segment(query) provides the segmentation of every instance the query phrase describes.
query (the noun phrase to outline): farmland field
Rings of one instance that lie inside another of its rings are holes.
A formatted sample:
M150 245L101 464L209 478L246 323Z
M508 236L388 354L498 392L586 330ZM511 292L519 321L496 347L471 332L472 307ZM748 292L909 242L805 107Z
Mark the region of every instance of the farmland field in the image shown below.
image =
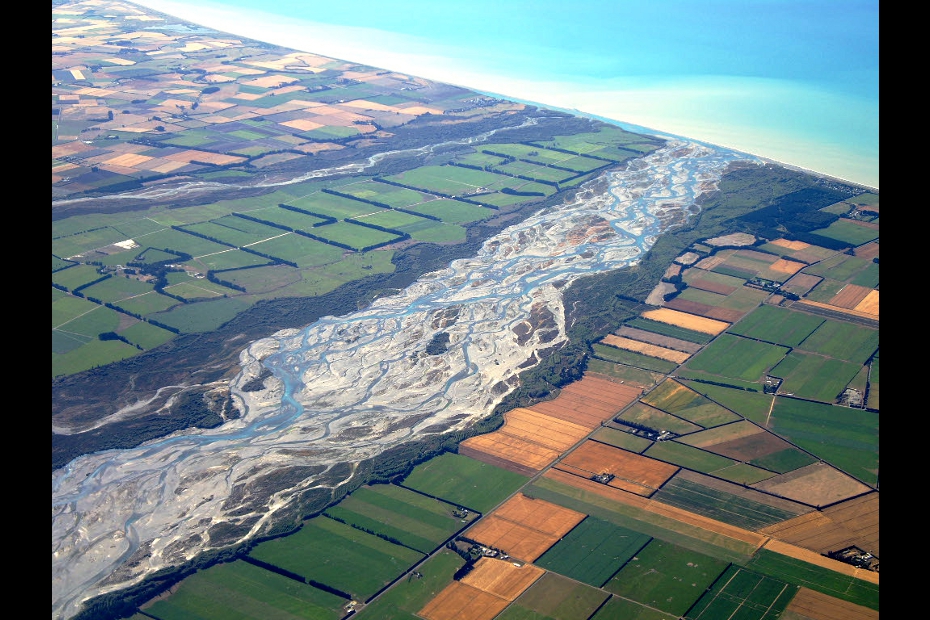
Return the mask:
M528 620L536 618L547 618L553 620L576 620L580 618L588 618L605 600L609 595L584 584L575 582L555 573L547 572L510 605L496 620Z
M810 511L810 508L789 501L771 497L757 491L749 490L739 486L684 472L671 480L652 498L658 501L682 508L735 526L754 531Z
M601 587L621 567L641 549L651 538L647 535L589 516L536 561L536 565L596 587Z
M313 620L336 620L341 617L346 600L336 595L248 563L242 559L231 563L219 564L198 572L181 582L177 590L167 598L156 601L144 610L145 614L158 620L173 620L185 618L199 618L205 620L225 620L229 618L263 620L274 617Z
M353 526L376 534L424 553L430 553L475 517L473 513L463 519L452 514L456 507L394 485L377 485L358 489L335 506L326 510L324 514Z
M677 620L677 616L670 615L653 608L644 606L625 599L613 596L597 612L590 620Z
M667 379L641 399L642 402L707 428L739 420L739 416L704 397L687 387L671 379Z
M635 404L615 418L614 420L634 423L658 431L666 430L681 435L702 430L701 427L687 421L644 404L640 402Z
M418 578L411 575L395 585L389 590L354 615L359 620L415 620L419 617L414 615L430 600L436 596L451 581L454 574L465 562L458 554L448 550L442 550L418 567L417 572L422 576Z
M725 562L658 539L653 539L642 549L611 579L604 586L604 590L677 616L683 615L714 581L729 565Z
M795 350L770 370L770 374L783 379L779 392L793 394L799 397L829 403L836 402L840 394L851 380L858 374L862 367L858 364L807 353Z
M762 305L729 329L728 333L742 336L770 343L793 347L797 346L824 322L823 318L797 311L769 305Z
M735 464L733 460L702 450L673 441L658 442L642 453L646 456L705 473L711 473Z
M640 317L637 317L624 323L624 325L641 329L645 331L661 334L699 344L706 344L713 338L713 334L709 334L693 330L686 329L663 322L655 321Z
M366 599L401 574L413 564L423 558L424 554L392 543L329 518L320 516L309 520L294 534L258 544L248 555L253 558L347 593L360 600ZM365 571L357 570L364 565Z
M757 573L735 566L730 566L701 598L684 616L685 620L716 620L722 618L729 618L735 620L774 620L780 617L785 608L797 593L798 588L778 579Z
M493 508L527 481L527 477L461 455L446 452L418 466L401 482L404 486L464 507L484 513Z
M872 329L850 323L834 320L826 320L805 339L797 345L799 349L855 363L859 365L863 364L868 360L878 347L879 341L879 334L878 329Z
M745 567L748 569L797 586L801 586L872 609L879 610L879 585L846 575L762 548Z
M758 381L766 371L784 358L788 351L786 347L761 342L727 334L720 336L685 364L685 369L751 382Z
M771 426L774 431L809 452L868 484L876 484L878 480L879 419L877 413L824 404L806 402L788 398L777 398L772 414Z
M694 381L684 381L687 386L740 415L758 424L764 423L773 402L774 396L761 393L757 391L751 391L716 385L704 382Z
M677 363L606 345L595 343L592 348L596 356L606 361L628 365L648 371L667 373L672 371L677 367Z

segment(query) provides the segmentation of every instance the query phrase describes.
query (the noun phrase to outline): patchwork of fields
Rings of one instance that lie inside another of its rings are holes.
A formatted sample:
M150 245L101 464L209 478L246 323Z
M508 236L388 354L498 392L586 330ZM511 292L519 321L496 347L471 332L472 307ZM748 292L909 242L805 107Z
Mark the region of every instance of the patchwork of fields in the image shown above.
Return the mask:
M767 620L783 617L831 620L878 618L878 434L877 381L878 337L877 312L871 324L845 322L841 315L808 313L808 306L778 290L767 290L748 273L738 282L732 257L741 252L727 250L717 266L699 260L684 272L708 270L690 280L715 288L722 299L742 290L755 291L756 306L729 322L716 313L662 307L645 311L602 340L584 378L565 387L555 399L506 412L501 429L463 441L456 449L419 465L399 484L362 487L316 520L351 515L342 521L423 555L408 555L377 577L367 591L394 580L381 595L344 592L346 608L362 618L486 619L509 620L536 617L575 619L639 618L703 620L727 617ZM764 249L793 250L793 260L810 260L787 275L785 282L815 272L845 282L861 276L862 270L837 271L836 253L807 244L778 239L758 245L743 265L775 265ZM426 541L427 527L392 517L401 498L410 503L415 494L461 519ZM598 353L610 348L668 362L668 351L682 352L683 362L668 373ZM294 534L266 563L302 575L285 553L300 547ZM320 573L319 586L325 593L339 589L340 575ZM818 366L793 365L793 355L821 361ZM374 570L384 551L363 551ZM157 613L159 603L145 609L149 617L169 619ZM193 583L166 600L182 601ZM727 264L724 281L712 270ZM862 391L860 400L849 399L849 389Z

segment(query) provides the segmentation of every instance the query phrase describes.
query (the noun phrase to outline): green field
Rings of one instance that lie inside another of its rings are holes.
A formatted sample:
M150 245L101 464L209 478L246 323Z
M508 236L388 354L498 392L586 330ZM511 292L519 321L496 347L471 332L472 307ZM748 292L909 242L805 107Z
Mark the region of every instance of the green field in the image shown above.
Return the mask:
M613 596L597 612L590 620L677 620L677 616L670 615L652 608L641 605L625 599Z
M179 305L168 312L157 313L148 318L179 330L183 333L196 333L214 330L248 308L248 304L238 298L223 298L194 304Z
M728 566L727 562L654 538L642 549L611 579L604 585L604 589L623 597L678 616L683 615Z
M728 328L727 333L733 334L789 347L796 347L825 322L823 318L797 311L770 305L763 305L744 317L740 321Z
M295 534L257 544L248 556L349 594L357 600L365 600L396 578L412 565L424 557L422 553L406 548L323 516L308 520Z
M454 552L449 550L442 550L416 568L421 577L410 575L397 583L371 603L360 610L354 617L360 620L419 620L420 616L416 615L422 608L450 583L455 572L464 565L464 559Z
M837 220L824 229L819 229L811 232L814 234L834 239L848 243L853 246L858 246L878 238L880 233L877 228L872 228L856 224L855 222L850 220L841 218Z
M524 489L524 494L560 505L644 534L729 562L744 564L756 550L755 545L719 535L702 528L631 505L608 499L598 494L545 478L540 478Z
M314 225L328 220L322 218L284 208L280 206L272 206L248 211L248 215L260 219L293 229L308 232L312 232Z
M703 473L712 473L718 470L734 465L737 461L697 448L673 441L667 441L656 443L642 453L646 456L674 464Z
M622 380L649 386L655 384L662 376L661 374L644 370L630 366L593 358L588 361L586 371L605 375Z
M875 584L836 572L825 568L769 551L761 548L751 561L745 565L747 569L781 580L793 585L806 587L831 596L873 609L879 610L879 586Z
M790 510L786 507L777 507L763 501L766 496L761 493L755 493L758 501L677 476L675 476L654 495L653 499L671 505L726 523L748 530L755 531L770 525L793 518L803 513L804 509L799 505L796 510Z
M629 422L647 427L657 431L669 431L681 435L702 430L702 428L692 423L662 411L637 402L617 416L614 420Z
M684 616L684 620L717 620L725 618L732 620L777 620L784 610L797 593L798 588L780 580L753 572L736 566L730 566L713 585Z
M686 369L750 382L757 381L787 354L789 348L723 333L684 365Z
M685 419L706 428L717 426L739 420L739 416L690 389L675 381L668 379L651 391L640 401L657 408Z
M495 618L495 620L575 620L588 618L606 599L609 595L590 586L571 580L552 572L546 572L508 607Z
M469 509L484 513L490 511L527 482L527 477L454 453L446 452L417 466L402 482L403 486Z
M452 224L462 224L486 219L495 215L494 210L460 201L443 198L420 203L407 207L407 210L438 218L444 222Z
M775 472L764 469L745 463L738 463L732 466L714 471L714 476L739 484L750 485L763 481L776 475Z
M591 438L602 443L621 448L631 452L640 453L651 445L652 441L642 437L636 436L624 431L609 427L601 427L595 431Z
M335 506L326 510L324 514L353 526L370 532L421 552L430 553L477 516L471 512L466 519L454 516L455 506L395 485L376 485L358 489Z
M878 484L879 416L869 411L778 397L774 406L770 425L773 431L805 450L845 472L868 484Z
M877 351L876 354L871 363L869 377L869 389L866 404L869 408L877 410L879 409L879 356Z
M632 530L594 517L588 516L553 546L535 561L535 565L596 587L601 587L606 582L650 540L650 536Z
M506 187L512 187L516 180L506 176L489 172L454 166L423 166L385 178L391 181L429 192L434 192L453 196L469 194L483 188L487 191L496 191Z
M803 341L797 346L801 350L820 354L861 365L867 361L877 349L879 344L879 330L836 320L826 320Z
M369 228L349 222L342 221L315 228L313 234L319 237L349 246L357 250L361 250L369 246L399 239L399 235Z
M687 386L729 409L750 420L759 424L764 423L772 404L774 396L755 391L750 391L695 381L684 381Z
M826 278L843 282L848 282L854 278L860 273L876 266L871 260L845 254L838 254L821 262L803 269L803 273L817 275Z
M840 394L861 369L861 365L812 354L808 354L795 350L771 370L770 374L783 379L779 392L813 400L830 403L835 402Z
M197 572L181 582L177 590L166 598L160 599L144 609L145 615L160 620L190 620L195 618L205 620L262 620L277 619L336 620L344 615L343 607L347 601L336 595L243 561L239 560L229 563L216 565Z

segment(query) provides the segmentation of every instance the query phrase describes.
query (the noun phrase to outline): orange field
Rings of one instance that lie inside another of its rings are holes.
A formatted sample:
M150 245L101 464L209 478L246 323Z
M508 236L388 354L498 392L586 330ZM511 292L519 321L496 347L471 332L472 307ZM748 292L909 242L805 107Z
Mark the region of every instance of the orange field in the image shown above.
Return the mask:
M801 586L798 592L784 611L789 612L811 620L878 620L879 616L878 611L830 596Z
M602 342L608 345L654 357L678 363L682 363L690 357L690 354L631 339L610 334L603 338Z
M666 308L660 308L660 309L648 311L642 314L644 318L673 325L700 332L715 335L719 334L729 327L729 323L690 314Z
M497 431L486 435L482 435L470 438L460 444L460 453L482 460L481 453L489 455L493 460L487 461L502 467L507 468L503 463L495 463L494 460L502 460L512 462L518 466L514 471L521 473L527 469L533 472L540 471L560 455L559 451L549 449L529 441L513 437Z
M555 468L587 478L593 475L606 473L615 475L609 486L626 490L645 496L649 496L678 471L679 467L598 442L588 440L560 461Z
M846 284L835 296L830 299L829 304L849 309L855 309L857 305L871 293L873 289L866 287L850 284Z
M803 299L796 302L794 302L802 306L808 306L824 308L830 310L853 316L858 316L863 318L876 319L878 318L877 307L877 294L875 300L875 312L864 312L857 310L843 308L829 304L811 301Z
M417 615L428 620L492 620L511 602L458 581L454 581L433 598Z
M517 408L505 414L505 425L497 432L528 440L548 448L560 451L564 451L576 443L590 432L590 428L538 412L531 409Z
M875 315L876 319L879 315L879 290L872 290L860 303L855 306L854 311L861 312L871 315Z
M773 245L793 250L802 250L808 248L809 244L799 241L793 241L785 239L776 239L769 242Z
M563 388L556 399L531 406L531 410L593 429L639 398L643 394L640 388L585 374L582 379Z
M512 557L525 562L532 562L540 556L559 540L559 536L538 531L491 514L482 518L465 536L485 546L497 549Z
M513 497L492 513L484 517L466 532L465 536L486 546L498 549L511 556L530 563L541 555L563 536L584 519L586 515L542 500L529 498L521 493Z
M419 611L418 615L428 620L491 620L546 572L542 569L527 563L518 567L511 562L487 557L478 558L472 570L459 581L454 581L440 592Z
M460 444L471 457L474 453L486 453L494 459L502 459L530 469L534 471L539 471L553 461L562 453L586 436L591 429L566 420L557 418L526 408L518 408L504 414L505 423L502 428L494 432L469 438ZM523 469L519 467L513 470L523 473ZM483 460L479 454L475 458Z
M784 259L780 259L773 263L768 268L778 273L789 274L794 274L808 265L804 263Z

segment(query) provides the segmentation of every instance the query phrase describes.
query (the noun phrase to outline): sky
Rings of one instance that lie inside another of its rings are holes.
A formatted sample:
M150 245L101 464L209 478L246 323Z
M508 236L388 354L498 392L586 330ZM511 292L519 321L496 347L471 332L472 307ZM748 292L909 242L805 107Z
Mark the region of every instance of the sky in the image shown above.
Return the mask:
M462 3L439 0L354 0L350 3L310 0L135 0L137 4L222 31L330 57L411 74L525 102L597 115L633 129L639 127L723 146L878 189L878 0L471 0Z

